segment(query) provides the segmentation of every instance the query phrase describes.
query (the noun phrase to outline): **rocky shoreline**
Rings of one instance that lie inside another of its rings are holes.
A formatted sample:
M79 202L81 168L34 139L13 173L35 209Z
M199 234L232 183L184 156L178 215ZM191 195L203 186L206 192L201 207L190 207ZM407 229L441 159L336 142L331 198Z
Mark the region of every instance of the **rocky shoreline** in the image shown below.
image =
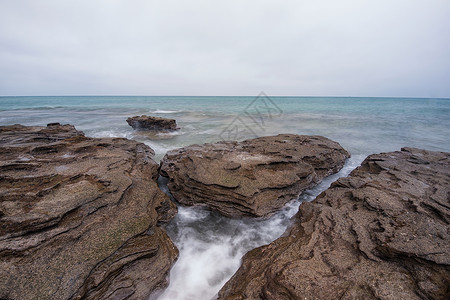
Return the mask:
M242 266L219 293L219 299L431 299L449 299L450 276L450 239L449 232L450 210L449 200L450 172L450 154L409 148L396 152L371 155L347 177L338 180L312 202L302 204L291 229L282 237L270 244L251 251L244 256Z
M153 159L154 151L141 143L119 138L109 138L95 139L86 137L70 125L50 124L46 127L27 127L19 125L0 127L0 299L144 299L152 293L165 287L169 270L178 255L178 251L161 226L175 215L176 207L157 186L158 166Z
M46 127L14 125L0 127L0 299L145 299L166 288L169 270L178 257L178 251L162 227L176 215L177 207L158 187L156 181L159 175L169 176L169 189L179 203L188 205L201 204L230 217L267 216L304 191L340 169L350 154L337 143L319 136L280 135L244 141L189 146L168 152L159 166L154 160L154 151L144 144L121 138L89 138L72 126L53 123ZM285 235L272 243L251 251L244 256L242 266L219 293L219 299L421 299L448 299L450 295L450 239L448 227L450 220L450 154L409 148L401 151L371 155L348 177L339 179L311 203L303 203Z

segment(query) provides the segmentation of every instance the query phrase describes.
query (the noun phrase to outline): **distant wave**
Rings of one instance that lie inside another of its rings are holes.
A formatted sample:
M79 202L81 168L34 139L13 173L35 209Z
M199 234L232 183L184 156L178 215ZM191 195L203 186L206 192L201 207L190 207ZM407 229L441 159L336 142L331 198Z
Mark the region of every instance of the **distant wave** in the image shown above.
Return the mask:
M162 110L156 109L158 110L150 111L148 112L152 113L167 114L180 113L181 111L164 110Z
M155 135L159 136L173 136L182 135L182 134L181 130L176 130L178 131L164 132L160 132Z
M34 107L2 107L1 106L0 111L25 111L42 110L50 110L54 109L69 108L65 106L36 106Z

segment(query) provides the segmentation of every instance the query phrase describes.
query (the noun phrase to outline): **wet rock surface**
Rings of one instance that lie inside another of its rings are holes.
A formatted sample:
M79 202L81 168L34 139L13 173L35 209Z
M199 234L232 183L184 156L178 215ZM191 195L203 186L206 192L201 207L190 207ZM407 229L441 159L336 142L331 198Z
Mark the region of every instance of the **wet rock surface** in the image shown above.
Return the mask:
M131 117L126 120L131 127L136 130L145 130L166 131L170 131L177 130L176 120L172 119L142 115L143 116L137 116Z
M46 127L4 126L0 128L0 299L145 299L153 292L165 287L168 273L179 252L159 225L171 219L176 214L176 207L158 187L156 183L158 165L153 160L154 151L142 143L118 138L95 139L86 137L70 125L50 124Z
M161 174L169 178L168 186L175 199L185 205L203 204L227 216L233 217L250 216L266 216L276 211L289 201L297 197L303 191L320 182L323 178L336 172L344 165L345 161L350 155L337 143L321 136L304 136L289 134L283 134L275 136L262 137L241 142L220 142L212 144L193 145L168 152L161 162Z
M219 299L450 299L450 237L449 233L450 211L450 154L405 148L400 151L369 156L349 177L339 179L313 202L302 204L290 230L282 237L270 244L251 251L244 256L242 266L219 293Z

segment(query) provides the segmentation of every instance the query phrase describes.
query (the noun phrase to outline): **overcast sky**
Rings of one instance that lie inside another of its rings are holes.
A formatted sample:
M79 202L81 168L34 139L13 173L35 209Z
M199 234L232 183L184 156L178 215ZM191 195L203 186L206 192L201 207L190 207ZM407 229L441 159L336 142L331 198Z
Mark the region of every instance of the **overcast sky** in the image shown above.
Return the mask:
M259 1L233 0L154 1L148 0L0 0L0 95L257 95L261 90L270 95L446 97L450 97L450 0L296 0Z

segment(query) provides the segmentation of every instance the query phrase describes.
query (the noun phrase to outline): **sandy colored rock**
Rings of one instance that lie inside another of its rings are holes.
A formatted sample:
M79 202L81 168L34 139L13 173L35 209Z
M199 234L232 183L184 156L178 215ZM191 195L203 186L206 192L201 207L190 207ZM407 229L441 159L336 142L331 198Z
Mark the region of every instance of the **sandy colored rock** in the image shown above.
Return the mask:
M262 137L241 142L220 142L212 144L193 145L168 152L161 162L161 174L170 178L168 186L175 199L185 205L203 204L227 216L233 217L250 216L266 216L276 211L289 201L299 196L301 192L320 182L323 178L338 171L344 165L345 161L350 155L337 143L321 136L304 136L288 134L274 136Z
M313 202L301 204L293 226L284 236L270 244L251 251L244 256L242 266L219 293L219 299L422 299L450 299L450 237L449 232L450 210L450 154L405 148L400 151L369 156L349 177L339 179Z
M153 161L154 151L141 143L119 138L94 139L86 137L70 125L50 124L46 127L0 126L0 299L145 299L153 292L166 286L168 273L179 252L159 225L174 216L177 208L158 187L156 181L158 165Z
M167 130L171 131L177 129L176 120L172 119L142 115L143 116L137 116L131 117L126 120L129 125L136 130L158 130L156 131Z

